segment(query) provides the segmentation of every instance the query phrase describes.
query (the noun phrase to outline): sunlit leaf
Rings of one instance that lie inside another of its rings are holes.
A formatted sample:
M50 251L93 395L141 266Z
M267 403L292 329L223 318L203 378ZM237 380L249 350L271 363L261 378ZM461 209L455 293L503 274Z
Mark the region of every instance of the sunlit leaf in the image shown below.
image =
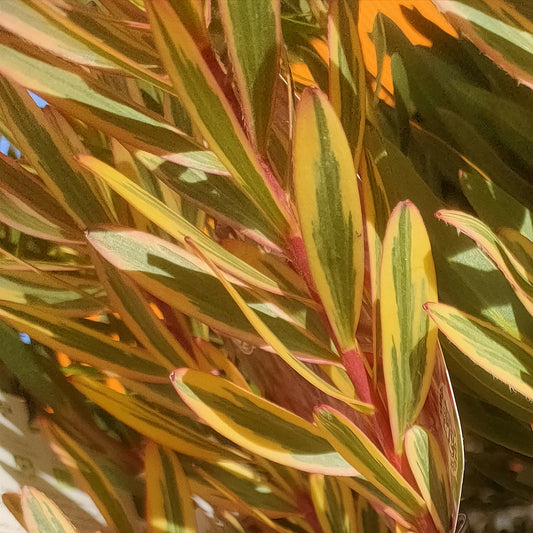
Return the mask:
M173 373L172 382L184 402L199 416L227 438L252 452L271 460L303 471L342 476L354 475L355 471L329 444L312 424L264 399L234 385L228 381L214 375L191 370L183 369Z
M89 494L109 526L118 531L126 533L134 533L137 529L128 512L115 488L106 475L86 450L85 450L62 429L51 423L46 423L44 427L47 435L52 441L54 449L79 485Z
M188 480L175 454L153 442L149 442L145 450L146 487L147 509L147 532L152 533L192 533L196 531L196 524L195 513Z
M437 342L437 330L429 320L422 307L425 302L437 300L436 279L429 239L421 215L413 204L407 201L399 204L392 213L384 239L380 287L380 302L384 376L390 413L391 426L397 452L401 452L404 433L420 412L424 403L430 386L434 365Z

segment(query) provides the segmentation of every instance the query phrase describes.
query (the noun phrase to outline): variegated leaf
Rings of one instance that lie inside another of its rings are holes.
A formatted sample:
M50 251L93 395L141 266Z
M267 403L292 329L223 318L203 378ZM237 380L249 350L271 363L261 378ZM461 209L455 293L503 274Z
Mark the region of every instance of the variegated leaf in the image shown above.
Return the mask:
M437 330L424 312L423 303L437 300L436 278L429 239L421 215L410 201L399 203L391 215L384 239L380 283L380 302L384 376L392 431L397 453L401 453L404 433L421 411L429 390L434 366L437 341Z

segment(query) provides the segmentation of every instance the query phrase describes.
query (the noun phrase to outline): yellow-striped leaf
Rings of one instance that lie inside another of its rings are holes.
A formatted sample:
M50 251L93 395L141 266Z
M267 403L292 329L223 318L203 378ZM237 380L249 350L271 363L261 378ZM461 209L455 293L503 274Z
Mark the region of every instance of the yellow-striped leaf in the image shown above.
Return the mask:
M359 496L357 503L357 519L358 529L355 530L362 533L387 533L390 531L383 519L369 503L365 498Z
M185 219L182 215L171 210L163 203L130 180L112 167L89 155L80 155L77 159L81 164L103 180L114 190L150 220L183 244L187 236L193 237L202 251L228 272L232 274L253 286L279 294L282 293L276 282L228 252Z
M518 230L529 239L533 239L533 213L521 202L525 199L521 196L514 196L508 193L476 169L468 167L468 171L461 172L459 177L462 190L479 217L493 229L508 227Z
M533 46L533 24L530 18L523 13L529 6L527 3L517 2L518 6L514 7L512 2L501 3L490 0L466 0L452 2L443 0L435 0L434 4L441 10L454 27L464 36L473 42L480 50L520 83L533 88L533 70L532 66Z
M24 520L28 533L79 533L77 530L54 502L41 492L31 487L23 486L21 500Z
M280 9L280 0L220 0L219 8L240 102L246 128L255 145L261 150L265 149L274 93L274 86L278 75L281 38Z
M450 500L447 469L437 441L433 435L420 426L413 426L405 434L405 453L419 489L427 505L430 514L438 530L442 533L450 532L450 525L453 521L453 512Z
M315 419L319 427L332 445L347 462L352 465L367 482L375 487L401 509L414 516L420 515L425 512L425 503L419 495L400 474L377 447L363 432L343 415L334 409L323 405L315 413ZM354 478L355 483L359 480Z
M188 480L178 459L173 452L151 441L147 446L145 450L146 490L147 533L194 533L196 529L196 523L195 512Z
M347 351L356 348L355 333L361 307L364 271L364 261L362 216L356 174L349 146L339 120L327 99L318 89L307 89L302 96L297 110L294 140L294 184L303 237L311 271L317 290L341 349Z
M75 228L75 224L73 220L65 211L56 199L36 177L22 166L19 161L6 156L0 153L0 181L2 190L11 194L42 216L46 218L50 221L64 228Z
M501 241L510 253L509 258L515 267L520 273L529 283L533 284L533 241L521 232L516 229L504 227L498 230L498 235Z
M217 464L194 460L182 457L183 467L195 493L204 497L212 486L207 479L214 480L236 496L240 500L245 503L246 507L241 506L237 509L247 514L250 508L257 508L271 518L277 518L294 515L297 511L297 506L292 491L278 487L271 475L255 462L247 464L240 462L226 460Z
M70 64L64 68L54 66L19 52L19 42L13 43L9 40L4 44L0 33L0 72L8 78L41 96L48 102L68 114L87 123L124 143L143 150L151 150L180 164L213 173L227 173L227 171L215 156L154 113L118 96L107 87L91 78L90 83L84 80L85 71Z
M97 18L88 16L81 10L63 4L59 6L45 0L8 0L0 6L1 20L0 25L12 33L53 54L72 62L97 69L120 71L130 74L167 91L173 91L168 83L161 77L151 72L145 65L149 67L159 66L156 55L143 40L134 36L135 30L130 26L127 32L122 31L118 22L101 15Z
M73 244L78 244L84 241L83 234L72 229L62 227L41 215L30 206L20 199L0 187L0 221L24 233L41 239L45 239L60 243Z
M26 333L33 339L46 345L55 350L63 352L73 359L90 365L104 372L126 376L135 379L157 382L165 382L169 372L165 368L152 361L149 353L144 350L112 339L106 335L70 319L55 315L45 308L40 308L33 306L2 302L0 306L0 318L16 329Z
M374 409L372 405L357 400L351 397L346 396L335 387L319 376L304 363L292 354L246 302L238 292L224 277L220 271L213 263L203 256L210 268L214 271L218 278L247 319L252 325L257 332L267 343L283 360L286 363L302 377L319 390L335 398L347 403L355 409L367 413L371 413Z
M35 169L46 185L63 207L78 223L82 230L89 224L109 222L110 218L92 189L81 173L74 170L64 156L59 138L45 114L33 101L29 94L23 89L10 84L5 78L0 81L0 107L19 148L28 161Z
M166 409L137 395L123 394L115 391L100 382L84 377L75 376L71 378L74 386L88 398L122 422L161 445L183 454L209 462L215 462L229 458L237 459L242 454L226 444L219 444L220 438L207 426L191 419L190 415L181 414L174 410Z
M106 284L108 298L113 302L113 309L119 313L120 317L146 349L152 353L156 362L170 371L177 367L195 367L196 363L184 348L168 330L164 324L155 314L151 307L151 303L135 283L104 259L96 255L93 259L101 280Z
M505 277L526 309L533 315L533 271L529 272L513 255L488 226L473 216L457 211L441 210L436 215L438 219L452 225L475 241L489 258L493 261ZM522 258L529 255L522 252ZM516 252L516 246L512 246ZM532 262L530 258L529 267Z
M233 183L231 178L223 175L209 174L193 168L185 168L156 155L138 150L135 154L136 159L144 165L158 178L179 194L190 200L215 218L236 228L244 235L268 247L278 248L282 245L282 241L271 222L251 200Z
M60 272L55 272L52 276L48 276L45 269L45 273L22 270L18 271L9 269L3 270L0 266L0 293L3 301L15 303L33 305L37 305L48 308L55 314L67 317L85 317L103 313L107 310L107 305L102 298L105 296L103 289L99 282L76 277ZM44 269L45 265L40 264L39 267Z
M343 476L356 475L355 471L333 448L322 436L321 432L310 423L292 413L221 378L202 372L185 369L181 369L172 374L172 382L182 399L194 412L222 435L250 451L269 460L307 472Z
M90 495L96 506L112 530L122 533L133 533L139 530L130 519L131 511L124 504L112 483L91 456L82 447L57 425L47 422L43 426L48 437L52 441L54 450L73 476L79 486Z
M272 176L267 176L230 105L197 44L168 0L152 0L145 2L155 42L180 100L202 135L234 178L236 183L250 199L256 203L278 230L280 235L284 235L287 230L287 222L278 202L273 194L274 189L282 194Z
M380 302L384 376L392 431L397 453L401 453L404 433L421 411L429 389L434 367L437 342L437 330L424 312L423 303L437 300L436 278L429 239L421 215L411 202L406 201L399 204L394 210L389 221L384 239L380 285Z
M200 259L186 250L154 236L133 230L104 229L90 231L87 237L90 243L112 264L131 278L143 288L169 305L206 324L225 335L237 338L256 346L266 347L265 342L256 332L212 272L205 265ZM259 298L239 287L240 292L249 304L255 307L262 319L288 348L304 360L326 361L338 363L338 357L334 354L321 342L297 324L281 311L273 296ZM300 310L305 314L305 306Z
M482 368L498 380L504 383L529 401L533 401L533 348L491 324L444 304L428 303L425 307L430 316L444 335L474 363Z
M358 165L362 147L363 134L365 123L365 96L366 92L365 71L357 25L359 7L357 0L330 0L328 18L329 78L329 98L341 122L350 146L356 167Z
M317 474L311 474L310 479L310 486L313 503L318 519L324 533L352 533L357 530L356 521L356 513L354 493L345 485L341 483L334 477Z

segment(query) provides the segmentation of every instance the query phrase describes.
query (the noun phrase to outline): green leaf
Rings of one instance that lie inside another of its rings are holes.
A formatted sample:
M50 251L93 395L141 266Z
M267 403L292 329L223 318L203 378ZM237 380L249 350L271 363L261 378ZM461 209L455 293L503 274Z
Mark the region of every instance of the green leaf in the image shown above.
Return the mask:
M284 488L280 488L276 483L275 479L256 462L248 464L227 460L222 463L215 464L196 460L190 460L184 457L182 461L184 469L194 490L204 497L205 492L212 489L207 476L224 487L245 503L247 507L243 512L248 513L250 507L258 509L269 517L276 518L294 515L297 511L297 506L292 493Z
M264 399L234 385L225 379L194 370L180 369L172 375L172 382L184 402L214 429L229 439L251 452L275 462L300 470L331 475L346 476L355 475L355 471L330 445L315 426L292 413Z
M437 345L437 330L423 310L423 303L437 299L436 278L429 239L420 213L410 201L404 201L394 209L388 224L383 244L380 289L380 302L384 376L393 437L397 453L401 453L404 433L419 414L425 402L431 382Z
M284 244L272 224L251 200L233 183L231 178L223 175L209 174L196 169L182 167L161 157L140 150L135 152L135 158L148 168L153 174L178 193L218 220L234 227L243 234L260 243L270 247L278 248Z
M444 304L428 303L425 307L428 313L444 335L474 363L489 373L497 380L502 382L529 401L533 401L533 348L489 323Z
M356 167L358 166L361 152L365 122L366 92L365 71L357 25L358 13L358 0L334 0L329 2L328 25L329 72L329 99L337 114L340 119L348 140Z
M316 89L308 89L303 94L297 109L294 139L294 184L297 204L305 247L313 280L341 349L347 351L356 349L355 333L359 317L362 298L364 271L364 258L362 217L355 170L350 149L340 122L327 98Z
M62 227L67 228L71 228L75 227L74 221L64 210L61 205L55 198L43 185L34 174L31 173L22 166L19 161L6 156L0 153L0 186L2 190L7 192L16 197L25 204L42 216Z
M358 529L356 530L366 533L387 533L390 531L384 520L369 503L365 498L359 496L357 503L357 509Z
M445 337L441 336L440 342L446 356L446 364L453 378L454 384L457 389L479 398L485 402L504 411L514 418L527 424L533 420L533 402L521 395L504 383L495 379L490 373L475 363Z
M104 258L149 292L169 305L206 324L225 335L237 338L256 346L265 347L265 342L256 332L212 272L193 254L168 242L148 234L132 230L104 228L88 232L87 239ZM249 304L254 307L263 320L288 348L304 360L338 362L338 358L322 343L283 312L273 296L264 292L260 298L242 288L238 289Z
M135 283L104 259L95 255L94 260L100 279L104 281L107 291L108 297L112 303L114 309L144 347L152 353L155 361L170 371L174 368L183 366L192 367L197 366L192 357L168 330L164 323L157 317L151 307L150 302Z
M182 454L209 462L216 462L226 459L236 459L245 455L227 444L222 444L220 439L208 426L192 419L189 413L180 413L176 410L166 409L140 395L124 394L114 391L102 383L86 377L74 376L70 380L76 388L85 396L115 417L141 434L153 440L159 444ZM179 404L178 397L175 402Z
M100 314L107 309L107 304L102 299L105 295L103 289L99 282L76 277L56 271L53 275L47 275L46 266L41 263L37 268L42 268L43 272L9 270L8 264L6 270L0 269L0 292L2 300L9 302L44 307L48 308L55 314L67 317L85 317ZM85 299L82 294L88 295Z
M335 398L345 402L357 410L368 413L373 411L373 406L359 401L351 397L347 396L318 375L305 364L296 358L283 344L246 302L240 295L236 289L228 282L214 264L204 257L201 257L206 261L242 312L257 332L267 343L283 360L286 363L302 377L319 390Z
M131 515L131 510L125 506L115 488L106 475L87 451L64 431L52 423L46 423L44 426L45 432L53 444L54 449L61 460L67 467L79 486L89 494L108 525L115 530L126 533L134 533L137 529L131 519L136 520Z
M452 511L450 502L447 469L437 441L433 435L420 426L412 426L405 434L405 451L407 459L421 493L427 505L429 512L438 531L445 533L450 530L450 521L455 521L455 517L452 517Z
M533 239L533 216L530 210L520 202L520 197L516 198L506 192L484 175L472 169L460 173L460 181L462 190L479 217L495 231L499 228L508 227L518 230L527 238Z
M129 346L121 342L113 340L109 337L73 320L59 316L55 316L45 309L31 306L2 302L0 306L0 318L15 328L26 333L32 338L58 351L64 352L73 359L93 366L104 372L126 376L135 379L159 382L164 382L168 374L167 370L151 360L150 354L139 348Z
M147 533L194 533L196 529L195 511L188 480L178 459L174 453L153 442L149 442L145 449L146 490L147 510Z
M311 474L310 479L311 496L313 500L313 504L320 524L324 533L351 533L357 530L355 500L352 491L345 485L339 482L336 478L319 474Z
M170 3L166 0L150 1L145 3L156 44L180 100L198 129L233 177L235 182L250 199L255 202L277 229L280 235L284 235L287 230L287 221L282 210L282 193L277 187L274 178L266 174L266 170L262 166L235 115L230 103L223 92L197 44Z
M274 86L278 76L281 39L280 8L280 0L224 0L219 3L219 9L231 61L232 68L246 128L249 136L261 151L265 150L274 94Z
M28 533L79 533L77 530L54 502L41 492L31 487L26 486L22 488L22 495L21 500L24 520Z
M83 235L73 229L64 228L42 216L29 205L7 191L3 190L0 195L0 220L4 223L24 233L38 238L66 244L78 244L84 241Z
M228 173L215 156L154 113L118 96L106 86L93 80L85 81L85 71L70 64L64 68L60 68L21 53L17 49L20 43L3 43L0 35L0 72L8 78L43 97L48 102L67 114L85 122L126 144L144 150L149 150L183 165L214 173Z
M332 445L346 461L354 467L365 480L397 505L402 510L414 516L423 514L425 510L424 501L400 474L371 440L356 426L343 415L334 409L327 406L322 406L315 413L315 420L320 428ZM356 483L357 478L353 478Z
M463 425L482 437L523 455L533 458L533 443L531 437L532 430L530 424L519 421L498 408L481 401L458 390L455 393L457 399Z
M201 250L223 268L244 281L254 286L279 294L281 291L275 281L262 274L248 264L227 252L223 248L186 220L183 216L169 208L163 203L130 180L112 167L89 155L80 155L77 159L85 167L103 180L134 207L163 230L171 235L184 245L186 237L194 238Z
M456 211L442 210L435 214L438 219L452 225L472 239L496 265L511 285L517 296L528 311L533 315L533 269L529 272L508 250L493 232L481 221L470 215ZM531 268L533 262L530 258L527 265ZM529 257L527 252L522 256Z
M38 173L49 189L60 202L64 208L78 223L79 227L83 230L88 224L110 222L109 217L95 193L81 172L76 172L70 165L65 152L64 143L45 112L37 107L30 96L25 90L11 84L4 78L0 83L0 107L21 151Z
M501 8L496 3L486 0L464 0L452 2L440 0L434 2L457 30L475 44L478 48L498 65L523 84L533 87L533 70L532 66L533 52L533 25L531 20L522 15L519 10L507 3ZM503 13L498 12L502 9Z

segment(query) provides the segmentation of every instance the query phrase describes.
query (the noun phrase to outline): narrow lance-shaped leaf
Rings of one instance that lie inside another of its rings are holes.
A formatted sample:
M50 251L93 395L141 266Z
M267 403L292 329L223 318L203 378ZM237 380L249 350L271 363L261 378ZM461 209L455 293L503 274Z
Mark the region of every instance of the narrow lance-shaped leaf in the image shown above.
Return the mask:
M122 422L131 427L141 434L170 449L189 456L209 462L216 462L227 458L234 459L244 456L234 448L218 443L214 432L207 426L191 419L190 414L180 414L175 410L170 411L140 396L116 392L100 382L84 377L74 376L71 380L74 386L85 396Z
M356 531L367 533L387 533L390 531L384 520L369 503L365 498L359 496L357 503L357 520L358 528Z
M81 446L59 427L49 422L43 425L48 438L52 441L54 449L63 463L67 466L73 477L84 490L89 494L109 526L114 530L126 533L134 533L138 530L130 519L131 510L126 508L112 483L90 455Z
M88 241L112 264L130 277L144 289L172 307L208 325L224 335L234 337L257 346L267 347L265 341L258 336L254 329L214 275L203 262L187 250L149 234L127 229L102 229L89 231ZM247 302L254 306L264 322L275 332L288 348L304 360L338 363L338 357L324 344L281 312L275 301L263 297L259 298L240 287L238 287ZM240 285L236 280L232 280L236 285Z
M229 176L206 173L196 169L183 167L156 155L138 149L134 154L136 159L149 169L154 175L178 193L216 219L234 228L244 235L257 242L271 248L281 249L283 241L264 214L251 199L238 188Z
M436 214L437 218L447 223L451 224L474 240L496 265L511 285L516 294L529 313L533 315L533 269L530 273L508 250L493 231L485 224L471 215L457 211L442 210ZM521 252L522 258L527 258L529 254ZM528 267L531 267L532 263L530 258Z
M404 433L421 411L429 390L434 366L437 343L437 330L429 320L423 308L425 302L437 299L436 279L429 239L421 215L411 201L400 202L394 210L388 224L383 245L380 290L380 302L384 376L392 430L396 451L401 454Z
M357 530L356 521L356 513L354 493L345 485L341 483L334 477L317 474L311 474L310 479L311 496L316 513L321 526L324 533L352 533Z
M2 300L9 302L47 307L55 314L70 317L85 317L103 313L107 310L107 305L102 298L105 296L103 288L98 282L81 278L77 278L61 272L55 272L52 276L48 276L47 268L62 270L59 266L54 267L54 263L31 263L30 266L40 270L36 271L25 271L21 268L25 266L18 264L12 265L6 264L5 272L0 265L0 292ZM20 267L20 271L14 270L15 265Z
M193 38L181 21L175 10L167 0L151 0L145 3L156 43L173 84L186 110L211 148L217 155L246 194L262 209L282 236L287 230L287 221L279 205L280 196L276 199L271 190L275 189L281 194L272 176L267 176L223 92Z
M38 238L66 244L78 244L83 242L83 236L81 232L75 231L75 228L63 228L34 211L32 207L7 191L0 186L0 221L24 233Z
M83 11L76 11L66 6L51 5L46 1L24 0L7 0L0 6L1 19L0 26L52 54L81 65L97 69L126 72L171 93L173 89L163 77L152 72L139 62L147 62L149 67L153 67L157 60L150 48L141 40L129 37L118 29L116 22L101 16L97 20L84 16Z
M191 166L208 172L227 174L227 170L214 155L185 135L181 131L167 123L156 114L118 96L107 87L91 78L90 82L84 80L84 71L70 64L61 68L51 65L33 57L28 56L16 50L19 46L18 42L13 43L8 39L6 44L1 40L7 36L0 34L0 72L8 78L45 98L48 102L67 114L81 120L129 145L145 150L153 151L185 166Z
M219 8L240 102L244 117L245 125L254 144L261 150L265 149L274 93L274 85L278 75L281 38L280 9L280 0L219 0Z
M425 307L429 315L437 325L444 335L474 363L488 372L496 379L506 384L529 401L533 401L533 348L491 324L444 304L428 303Z
M21 500L24 520L28 533L78 533L78 531L72 524L55 503L43 493L31 487L25 486L22 490Z
M162 229L184 244L186 236L193 236L201 249L224 269L254 286L280 294L280 290L275 282L246 263L226 251L178 213L170 209L162 202L145 191L121 173L105 163L89 155L80 155L77 160L86 168L94 173L143 214Z
M405 434L405 452L411 469L413 473L420 491L427 505L430 514L438 530L442 533L447 533L449 529L449 523L452 521L447 469L437 441L433 435L420 426L413 426Z
M88 224L110 222L108 215L89 185L80 172L75 172L65 160L58 144L58 140L42 110L38 108L26 91L9 83L5 78L0 83L0 107L16 139L18 147L65 209L78 223L83 230Z
M45 309L32 306L3 302L0 306L0 318L18 330L26 332L30 337L56 350L67 353L72 359L94 366L104 372L109 372L137 379L155 382L164 382L168 373L165 368L151 361L149 354L143 350L112 339L104 334L78 323L73 320L59 316L55 316Z
M257 332L289 366L297 372L307 381L323 392L352 406L353 408L362 412L369 413L373 412L373 406L345 395L326 381L320 377L303 362L297 359L283 344L246 302L238 292L224 277L214 264L203 256L201 257L206 261L242 312L253 326ZM193 243L194 248L197 250Z
M354 158L354 164L358 165L361 152L365 122L365 98L366 92L365 71L357 25L358 15L358 0L330 0L328 18L329 77L329 98L336 112L340 119L345 132Z
M294 414L219 377L206 373L181 368L171 376L173 384L183 400L192 410L213 428L229 439L251 452L278 463L303 471L321 473L328 475L346 476L355 475L356 471L343 459L323 437L321 433L315 426Z
M162 447L152 441L146 446L145 453L147 521L147 533L194 533L196 529L195 512L188 480L175 454L171 451Z
M313 280L339 344L343 351L356 349L355 333L359 317L363 286L364 260L362 216L356 174L350 149L338 118L325 96L318 89L308 89L303 94L297 109L294 139L294 182L297 204L305 247Z
M394 467L377 447L362 431L339 412L327 406L323 406L315 412L315 420L335 449L370 483L401 508L414 515L422 514L425 509L424 501Z
M181 366L193 367L197 366L192 358L170 332L150 307L150 303L140 289L128 278L112 265L104 259L99 257L94 257L96 267L108 289L108 296L113 302L113 308L119 313L121 318L132 331L138 340L149 350L154 354L154 360L169 370Z

